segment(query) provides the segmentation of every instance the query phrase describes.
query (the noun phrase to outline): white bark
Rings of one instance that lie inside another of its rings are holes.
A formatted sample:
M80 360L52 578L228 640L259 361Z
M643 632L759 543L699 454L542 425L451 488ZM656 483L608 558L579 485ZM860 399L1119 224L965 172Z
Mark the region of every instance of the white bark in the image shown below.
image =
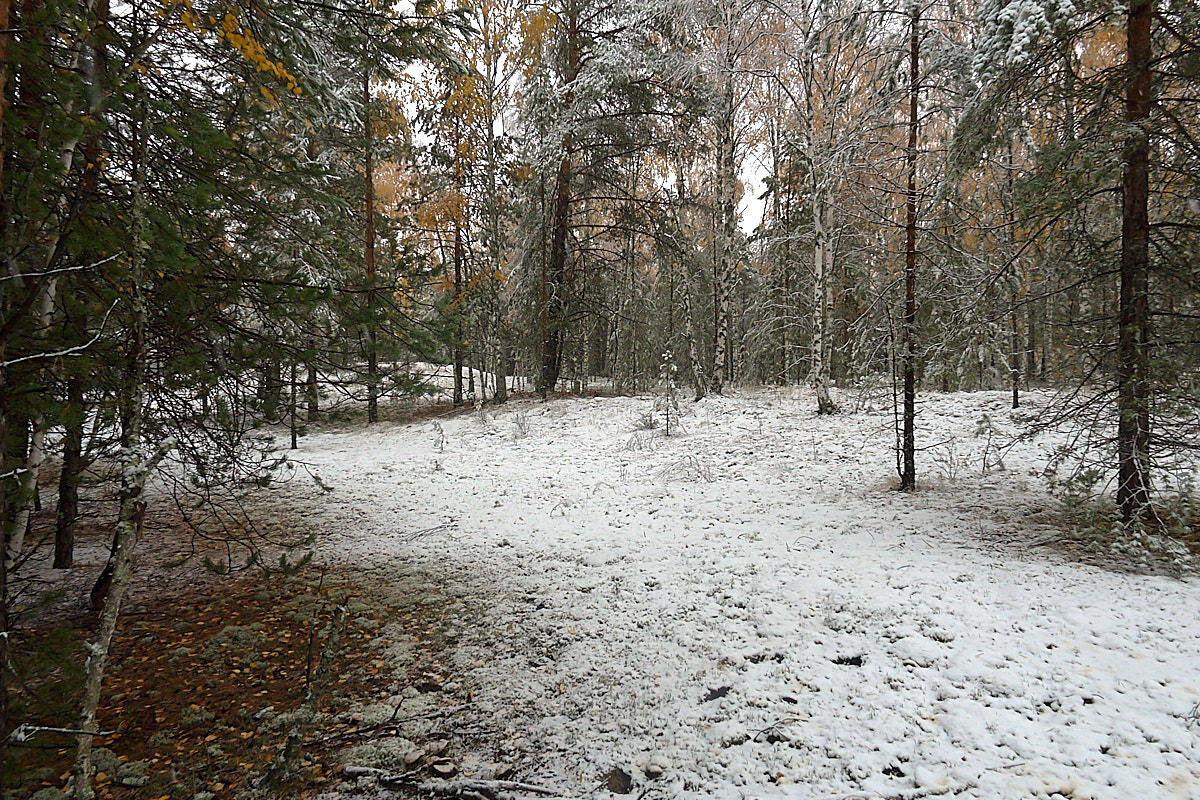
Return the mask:
M151 453L144 452L141 445L145 395L145 355L144 348L146 309L141 283L147 246L144 228L145 209L140 187L135 182L131 267L131 330L127 354L129 362L119 397L122 423L121 452L120 502L115 534L112 578L100 618L96 641L89 645L85 667L84 688L77 727L82 733L77 738L75 761L72 772L72 791L77 800L89 800L93 797L91 753L103 677L122 602L131 578L132 557L140 532L145 505L141 498L147 477L174 444L165 440Z
M714 333L714 360L711 382L713 393L721 394L726 376L726 365L729 355L729 335L730 307L734 262L736 167L734 87L731 75L727 76L723 86L722 113L718 121L717 150L718 220L714 237L716 241Z
M688 344L689 367L691 372L696 400L702 399L706 391L706 383L703 375L701 362L698 350L692 299L691 267L690 250L685 250L687 244L684 238L687 218L685 207L687 200L684 166L682 158L677 162L676 185L677 192L676 213L676 223L677 231L681 238L679 244L685 325Z
M32 429L28 451L23 468L18 480L18 495L20 502L4 536L5 548L4 557L6 570L11 572L24 546L25 533L33 506L40 470L45 460L45 436L47 428L47 419L40 409L31 420ZM44 284L39 309L38 324L41 332L45 332L49 327L53 311L58 279L52 278Z
M814 233L813 335L810 380L816 394L819 413L832 413L835 408L828 391L828 279L833 266L833 249L830 233L832 218L832 208L820 192L814 192L813 203Z

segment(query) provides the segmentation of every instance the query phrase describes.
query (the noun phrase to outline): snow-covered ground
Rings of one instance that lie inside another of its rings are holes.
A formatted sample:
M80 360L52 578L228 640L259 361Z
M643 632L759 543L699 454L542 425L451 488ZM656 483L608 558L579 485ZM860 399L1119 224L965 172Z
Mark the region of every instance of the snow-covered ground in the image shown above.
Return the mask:
M614 765L627 770L646 797L903 797L951 786L947 797L1200 798L1200 583L1082 566L1040 544L1053 536L1053 504L1029 470L1042 465L1055 442L1046 437L1005 454L1005 470L981 468L987 436L975 434L985 412L999 429L1014 430L1005 394L931 395L923 401L918 436L936 447L919 457L926 485L913 496L895 493L890 414L880 410L817 418L808 392L764 389L689 405L682 436L635 429L654 401L643 397L512 403L500 412L305 437L298 457L312 465L332 492L290 484L284 502L318 528L324 557L354 564L371 581L416 572L460 602L449 610L458 633L455 661L495 750L479 757L516 763L518 776L578 797L591 791ZM666 772L654 781L643 772L652 757ZM1034 414L1041 399L1028 394L1022 414Z

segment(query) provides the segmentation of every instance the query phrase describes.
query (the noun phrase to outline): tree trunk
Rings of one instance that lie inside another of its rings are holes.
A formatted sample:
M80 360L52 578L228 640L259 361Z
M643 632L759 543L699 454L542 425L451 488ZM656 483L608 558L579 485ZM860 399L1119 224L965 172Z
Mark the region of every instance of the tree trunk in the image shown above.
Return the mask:
M378 421L377 322L375 318L375 290L376 276L375 249L373 135L370 116L370 74L368 70L363 76L363 104L365 199L365 250L367 325L367 354L368 424Z
M263 415L268 421L276 422L282 399L282 381L279 361L273 350L263 357L257 394L261 402Z
M686 236L686 209L687 195L683 159L677 161L676 174L677 214L677 234L680 238L679 259L682 273L681 277L684 319L688 344L689 367L694 389L694 400L699 401L705 396L706 386L698 346L692 299L692 291L690 250L685 250L688 244Z
M1021 351L1019 321L1019 309L1017 291L1013 288L1010 292L1010 323L1011 327L1010 372L1012 403L1012 408L1016 409L1020 407L1019 389L1021 373Z
M452 305L455 315L455 339L453 351L453 405L457 407L462 406L464 397L463 374L465 356L463 350L465 334L463 323L463 256L462 223L456 212L454 220L453 241L454 297ZM460 146L460 133L456 123L454 131L454 190L461 193L461 170L459 150Z
M506 404L508 397L508 362L510 358L510 346L508 341L504 310L504 302L500 285L505 279L501 255L500 204L497 185L497 168L500 162L497 154L495 130L495 123L499 117L495 106L497 95L497 73L500 68L501 56L493 45L497 40L486 32L491 30L489 11L486 6L481 9L485 42L485 76L487 117L486 132L485 164L488 192L488 210L489 214L488 239L492 276L488 284L491 289L491 309L496 341L495 352L493 399L496 404Z
M836 413L836 407L828 393L828 282L833 262L833 256L829 227L831 221L832 211L827 201L818 193L814 191L813 214L815 239L814 256L813 327L811 374L811 382L816 394L818 415Z
M541 343L540 364L537 382L537 389L542 398L546 399L549 390L545 386L546 353L549 347L549 294L549 256L548 233L550 227L546 199L546 180L543 174L539 180L540 290L540 312L539 319Z
M732 77L727 75L724 83L723 104L717 135L717 161L720 213L718 222L715 272L714 345L713 371L711 376L711 389L716 394L721 394L731 366L729 342L730 324L731 285L734 271L734 255L733 251L735 227L734 194L736 190L733 92Z
M7 140L4 136L3 117L4 108L7 104L7 83L9 72L8 54L11 35L10 28L11 0L0 0L0 31L4 31L0 36L0 197L4 196L5 157L7 146Z
M920 16L921 10L919 1L912 4L909 50L909 99L908 144L906 152L907 181L906 202L906 240L904 282L904 310L902 330L903 390L902 470L900 477L900 490L913 491L916 487L915 454L915 402L916 390L915 367L915 340L916 310L915 287L917 263L916 237L917 231L917 187L916 183L919 79Z
M290 366L289 381L289 417L290 449L295 450L298 446L298 425L297 414L298 410L297 383L297 367L294 361Z
M44 453L44 423L35 428L38 458L36 464L27 458L22 466L25 471L18 477L15 496L6 490L3 494L4 523L0 525L0 734L8 730L8 666L10 662L10 617L8 611L11 570L10 553L19 553L23 546L28 519L28 504L26 498L36 491L37 479ZM9 49L12 33L11 0L0 0L0 64L0 123L3 123L3 107L8 105ZM54 265L64 233L62 221L67 211L62 209L58 225L53 226L45 247L44 271L49 271ZM79 142L79 135L65 141L59 157L63 174L70 174ZM0 402L0 449L8 436L7 403ZM8 146L0 128L0 198L5 194L3 181L4 169L3 156ZM36 68L21 87L23 92L30 87L41 87ZM76 50L71 62L71 70L78 70L85 47ZM50 280L43 288L52 306L56 281ZM82 10L86 17L95 11L94 2L84 2ZM74 100L68 100L62 113L64 118L71 116ZM95 100L99 95L98 91L92 94L91 112L100 112ZM0 369L0 390L7 389L7 377ZM14 510L7 507L11 499L16 499L17 506ZM0 355L7 350L0 341ZM32 36L40 36L40 32L32 32Z
M45 437L49 421L42 411L38 409L30 421L29 444L23 462L22 471L17 479L16 505L3 536L5 547L4 557L7 570L11 571L22 550L31 518L40 470L45 460ZM52 278L43 285L38 320L39 331L43 332L48 328L53 311L57 280Z
M93 799L91 754L103 677L122 602L131 578L132 557L141 531L145 510L141 495L147 477L169 447L165 443L149 454L142 451L142 428L145 393L146 368L145 345L146 308L141 282L147 245L145 234L145 210L135 164L134 203L130 285L131 328L126 353L126 366L118 399L121 422L120 442L123 462L120 481L118 518L116 524L111 579L100 619L95 641L89 646L85 663L83 691L77 728L81 733L76 738L76 751L72 774L72 793L77 800Z
M554 185L551 220L551 236L548 268L544 276L544 318L541 363L540 389L543 397L554 391L561 371L566 304L566 283L569 238L571 221L571 185L574 177L573 160L574 139L571 132L567 130L562 139L562 149ZM580 63L578 18L573 8L563 19L565 27L565 61L562 77L565 85L570 87L579 73ZM563 102L563 114L569 117L575 98L569 87Z
M11 662L12 634L10 627L9 600L9 572L4 559L0 557L0 736L7 736L9 732L9 670L7 665ZM0 758L7 764L7 754L2 739L0 739Z
M565 283L567 254L567 244L570 222L570 186L572 174L571 157L565 154L561 159L556 179L552 210L552 227L546 293L546 310L547 322L542 345L541 390L544 396L553 391L559 379L562 358L565 303ZM565 146L569 147L569 135Z
M59 498L56 516L54 561L53 568L72 568L78 513L78 486L83 467L83 429L86 413L82 380L72 369L66 377L66 402L63 418L63 457L59 480ZM97 204L101 202L98 190L102 152L99 128L92 130L84 147L84 174L82 184L82 195L84 203ZM97 0L97 35L92 62L93 79L99 87L106 73L108 49L105 32L110 14L110 0ZM87 312L80 307L74 314L67 312L67 328L73 341L81 343L87 338ZM206 392L203 399L207 405L208 396ZM89 257L100 255L92 253Z
M1151 389L1149 355L1149 231L1148 208L1149 182L1149 147L1147 125L1151 100L1151 29L1154 7L1152 0L1131 0L1127 22L1127 49L1126 120L1130 131L1123 153L1122 188L1123 192L1118 334L1118 431L1117 435L1118 469L1117 502L1125 524L1144 517L1150 508L1150 429Z
M1037 303L1032 300L1026 303L1026 339L1024 363L1026 386L1031 386L1035 380L1037 367ZM1030 295L1036 294L1031 288Z
M455 313L455 341L453 351L453 404L456 408L462 405L464 396L463 385L464 353L462 346L464 332L461 320L462 280L462 251L461 230L456 220L454 232L453 265L454 269L454 290L455 294L453 306Z
M319 414L319 392L317 371L313 363L309 362L306 366L306 392L307 410L306 419L310 422L315 420Z
M62 464L59 483L59 497L56 516L55 545L53 567L63 569L72 567L78 511L78 487L83 465L83 430L85 419L83 384L78 375L72 374L66 380L66 402L63 421L64 430Z
M494 366L495 378L495 383L493 399L496 404L505 404L508 399L507 374L508 362L510 358L510 349L507 341L503 341L498 348L498 357Z
M1016 200L1014 180L1015 168L1013 157L1013 147L1010 139L1008 147L1008 167L1007 172L1008 194L1008 268L1010 272L1010 352L1009 361L1012 402L1012 409L1020 408L1021 345L1020 340L1018 295L1020 276L1017 262L1016 221Z

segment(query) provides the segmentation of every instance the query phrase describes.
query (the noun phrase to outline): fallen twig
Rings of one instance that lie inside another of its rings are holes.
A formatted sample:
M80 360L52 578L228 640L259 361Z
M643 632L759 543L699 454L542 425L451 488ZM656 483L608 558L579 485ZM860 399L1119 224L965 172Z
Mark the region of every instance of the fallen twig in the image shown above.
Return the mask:
M414 532L410 532L404 535L404 541L412 541L422 536L436 532L453 528L458 520L452 519L446 522L420 530Z
M306 714L298 718L289 732L283 749L271 764L262 779L267 783L273 785L277 784L297 760L308 728L315 719L332 670L341 636L345 627L347 614L345 605L339 605L335 609L317 667L307 690L305 701L301 708Z
M463 706L458 706L451 709L435 711L396 718L395 713L386 721L373 725L360 727L309 740L304 743L305 746L320 745L345 742L363 735L390 735L398 732L398 728L405 723L421 720L445 717L460 711Z
M42 733L49 733L76 736L84 735L102 737L112 735L115 731L88 731L79 729L31 725L23 723L2 739L0 743L23 743L35 735Z
M973 787L973 783L959 783L940 787L920 788L899 790L891 793L861 792L828 796L823 800L918 800L922 798L953 794L957 794Z
M558 791L545 787L516 781L500 780L465 779L448 781L420 780L412 776L387 772L376 768L352 765L343 768L343 773L348 777L365 777L372 778L385 785L405 787L423 793L444 797L477 797L496 798L500 793L511 792L549 796L559 796Z

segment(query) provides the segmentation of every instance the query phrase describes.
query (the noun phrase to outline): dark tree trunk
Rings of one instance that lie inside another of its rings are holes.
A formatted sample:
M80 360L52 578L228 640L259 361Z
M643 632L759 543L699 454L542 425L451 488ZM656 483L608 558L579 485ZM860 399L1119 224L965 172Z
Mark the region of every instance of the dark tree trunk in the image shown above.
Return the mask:
M1151 391L1149 353L1149 250L1148 245L1149 145L1146 124L1150 113L1151 73L1151 29L1154 7L1152 0L1132 0L1127 18L1127 49L1126 120L1130 131L1123 154L1122 190L1123 194L1119 305L1118 316L1118 473L1117 502L1126 523L1145 516L1150 506L1150 421Z
M265 357L265 362L260 370L259 397L262 404L263 414L265 418L272 421L276 420L282 400L282 387L281 366L276 355L272 352Z
M1012 290L1010 297L1011 336L1010 359L1010 377L1011 381L1012 409L1020 408L1019 388L1021 372L1021 355L1018 300L1016 291Z
M900 477L900 490L911 491L916 488L915 454L915 403L916 389L915 366L915 333L916 315L915 282L916 278L917 190L916 182L919 84L920 4L914 1L912 10L909 51L909 101L908 144L906 152L907 180L906 203L906 242L904 280L904 309L902 335L903 387L902 471Z
M546 293L546 313L547 321L542 348L541 390L544 396L554 390L560 376L563 344L562 340L564 327L566 262L568 257L567 245L570 223L570 188L572 169L570 155L564 155L560 162L554 190L551 238Z
M545 324L543 330L541 377L541 392L544 397L554 390L561 372L566 305L566 283L569 239L571 220L571 186L573 179L573 135L568 131L562 138L562 153L555 178L548 268L544 277ZM566 86L570 86L578 75L580 67L580 35L576 13L573 8L565 17L566 57L562 76ZM569 115L574 104L574 94L568 89L564 102L564 115Z
M1008 168L1007 172L1008 194L1008 254L1011 285L1010 290L1010 354L1009 361L1012 402L1012 408L1017 410L1020 406L1019 388L1021 373L1021 354L1018 295L1020 276L1017 263L1016 220L1016 201L1014 177L1015 171L1011 139L1008 148Z
M316 419L319 414L319 392L317 372L314 365L310 362L306 367L306 384L307 420L312 421Z
M367 401L368 423L375 423L378 419L378 382L377 335L375 313L375 293L376 275L375 252L375 218L373 177L374 173L372 129L370 115L370 71L363 75L363 104L365 199L365 254L367 317L367 379L368 397Z
M454 306L457 317L455 325L455 345L453 351L453 405L457 407L462 405L464 396L463 385L464 352L462 348L464 333L461 321L461 311L460 304L462 297L462 250L461 231L456 221L454 235L454 289L455 295Z
M1025 359L1024 363L1026 383L1027 387L1033 384L1036 377L1037 367L1037 303L1031 300L1027 303Z
M508 364L510 357L509 345L505 342L500 345L494 369L495 373L494 403L505 404L508 398Z
M4 196L4 167L7 141L3 134L3 114L4 108L7 104L7 83L9 70L8 57L8 52L10 41L10 34L0 35L0 197ZM0 0L0 30L8 31L10 26L11 0ZM3 726L3 720L0 718L0 735L6 733ZM8 630L6 625L2 630Z
M59 482L59 495L56 518L54 559L52 567L63 569L72 567L76 528L78 516L78 488L83 466L83 432L85 413L82 382L77 375L71 375L66 381L66 406L64 412L63 456Z
M464 396L463 385L464 354L463 347L464 336L462 303L464 299L462 293L463 265L462 221L456 217L454 223L453 265L454 269L454 299L453 306L455 313L455 342L453 352L453 405L457 407L462 405ZM454 141L455 151L454 161L455 167L454 182L456 190L461 190L462 177L459 162L460 135L456 124Z
M298 423L297 416L298 408L297 375L297 365L293 362L290 367L289 394L289 417L290 449L296 450L298 446Z

